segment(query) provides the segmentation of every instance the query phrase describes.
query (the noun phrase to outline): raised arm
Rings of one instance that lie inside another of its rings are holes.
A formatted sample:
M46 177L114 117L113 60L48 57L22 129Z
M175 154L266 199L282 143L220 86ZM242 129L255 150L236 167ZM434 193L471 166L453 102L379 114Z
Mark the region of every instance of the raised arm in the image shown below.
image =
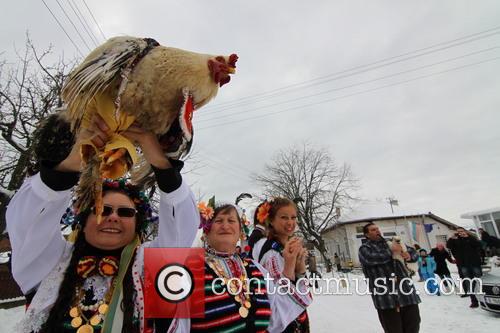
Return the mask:
M191 247L197 232L200 220L199 215L194 197L189 187L182 178L180 171L183 165L183 161L175 161L167 159L155 134L142 130L138 125L132 125L123 135L138 144L141 148L145 158L149 162L153 168L160 191L159 224L158 235L156 239L146 245L149 247Z
M41 172L26 180L9 204L6 215L7 226L12 246L12 272L23 293L27 293L37 286L59 261L66 246L66 242L61 234L60 223L61 217L70 203L70 188L78 181L78 173L71 172L69 173L56 171L48 166L42 166Z
M156 239L150 243L149 247L191 247L197 232L199 225L199 215L194 196L189 187L182 178L179 170L183 162L177 161L174 167L167 169L160 169L154 168L160 191L159 224L158 235Z
M13 276L23 292L27 293L37 286L59 261L65 248L70 246L63 238L60 229L60 220L70 202L71 195L70 190L78 181L81 163L80 142L89 139L98 147L102 147L107 139L107 127L101 119L93 118L91 125L88 129L80 131L75 144L67 157L58 164L41 161L40 173L26 180L9 204L6 217L13 250L12 261Z

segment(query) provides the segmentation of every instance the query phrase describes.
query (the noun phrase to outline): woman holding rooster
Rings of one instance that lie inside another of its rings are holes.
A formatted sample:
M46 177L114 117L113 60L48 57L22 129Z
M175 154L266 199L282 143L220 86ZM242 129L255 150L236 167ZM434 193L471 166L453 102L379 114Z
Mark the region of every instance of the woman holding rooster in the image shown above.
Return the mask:
M70 200L72 188L78 180L81 162L80 151L80 142L90 139L96 147L101 147L107 141L109 132L105 122L97 115L91 127L81 132L70 154L59 164L42 163L41 172L27 179L13 198L7 210L7 223L13 249L12 269L14 277L30 301L25 317L17 328L18 332L76 332L81 333L104 332L153 332L154 328L144 318L143 288L143 253L145 247L189 247L194 239L198 225L198 214L193 195L179 173L182 162L169 161L164 155L155 135L145 132L135 125L122 134L140 146L148 162L153 166L160 193L159 218L154 218L147 197L137 188L124 181L104 181L102 221L98 224L96 211L93 207L64 217L74 216L74 229L71 242L64 239L60 231L60 221ZM152 241L143 243L143 239L151 224L158 223L158 236Z

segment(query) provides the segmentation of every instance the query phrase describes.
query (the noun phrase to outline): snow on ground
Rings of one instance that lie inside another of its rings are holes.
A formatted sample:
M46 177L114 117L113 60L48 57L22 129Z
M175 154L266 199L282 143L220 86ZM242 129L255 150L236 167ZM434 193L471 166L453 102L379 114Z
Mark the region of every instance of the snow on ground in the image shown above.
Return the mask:
M423 293L423 282L415 282L420 293L421 300L420 309L422 321L420 333L450 332L461 333L482 333L497 332L500 324L500 316L483 310L479 308L469 309L470 299L462 298L454 294L446 296L433 296ZM354 295L316 295L313 303L309 309L312 332L317 333L383 333L378 318L370 296ZM14 326L21 318L24 312L24 306L6 310L0 309L0 333L9 333L14 332ZM362 279L360 275L348 274L351 281ZM364 291L364 283L360 283L359 290Z
M6 310L4 309L0 309L0 332L3 333L13 333L15 332L14 327L17 322L21 319L24 313L24 306L20 306L10 309Z
M455 294L439 296L425 295L423 282L415 282L422 301L419 306L421 318L421 333L449 332L462 333L480 333L497 332L500 324L500 315L490 313L479 308L469 309L470 298L461 298ZM377 314L370 295L316 295L313 303L309 309L311 324L311 332L318 333L341 333L345 332L354 333L383 333ZM362 276L349 274L350 280L361 279ZM363 292L366 284L360 283L359 290Z

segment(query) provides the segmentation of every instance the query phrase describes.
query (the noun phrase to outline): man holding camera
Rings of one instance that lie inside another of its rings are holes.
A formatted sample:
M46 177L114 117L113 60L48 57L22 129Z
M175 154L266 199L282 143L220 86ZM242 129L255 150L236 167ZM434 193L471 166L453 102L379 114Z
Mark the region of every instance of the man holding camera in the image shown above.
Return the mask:
M456 232L447 242L447 246L451 251L455 259L461 278L466 279L463 284L465 293L470 296L471 301L470 308L476 308L479 306L478 301L474 293L475 283L472 279L480 278L482 276L480 251L481 249L481 243L477 238L471 235L463 228L459 227Z

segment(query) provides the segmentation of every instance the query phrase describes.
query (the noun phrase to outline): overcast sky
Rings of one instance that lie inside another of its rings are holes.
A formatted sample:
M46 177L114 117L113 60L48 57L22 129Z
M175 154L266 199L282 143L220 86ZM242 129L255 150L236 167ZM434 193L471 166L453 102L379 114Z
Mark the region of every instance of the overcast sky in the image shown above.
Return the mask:
M166 45L204 53L223 54L238 53L237 73L230 83L221 89L216 99L195 114L195 155L202 167L187 177L195 192L229 201L242 192L258 193L259 189L249 177L252 172L260 172L276 151L304 141L327 148L339 163L349 163L361 182L361 195L368 201L356 215L390 215L390 207L383 201L390 196L397 198L401 206L396 208L396 213L429 211L458 224L469 223L459 217L466 212L500 206L500 20L500 1L261 1L200 0L196 1L109 1L85 0L105 36L127 35L151 37ZM38 48L54 45L54 54L70 58L79 54L41 0L19 0L2 2L0 38L2 57L13 61L14 47L22 49L27 29ZM104 38L81 0L44 0L85 56L89 51L59 7L58 2L65 8L89 46L93 44L68 4L77 4L100 44ZM279 90L273 96L260 94L295 84L295 89Z

